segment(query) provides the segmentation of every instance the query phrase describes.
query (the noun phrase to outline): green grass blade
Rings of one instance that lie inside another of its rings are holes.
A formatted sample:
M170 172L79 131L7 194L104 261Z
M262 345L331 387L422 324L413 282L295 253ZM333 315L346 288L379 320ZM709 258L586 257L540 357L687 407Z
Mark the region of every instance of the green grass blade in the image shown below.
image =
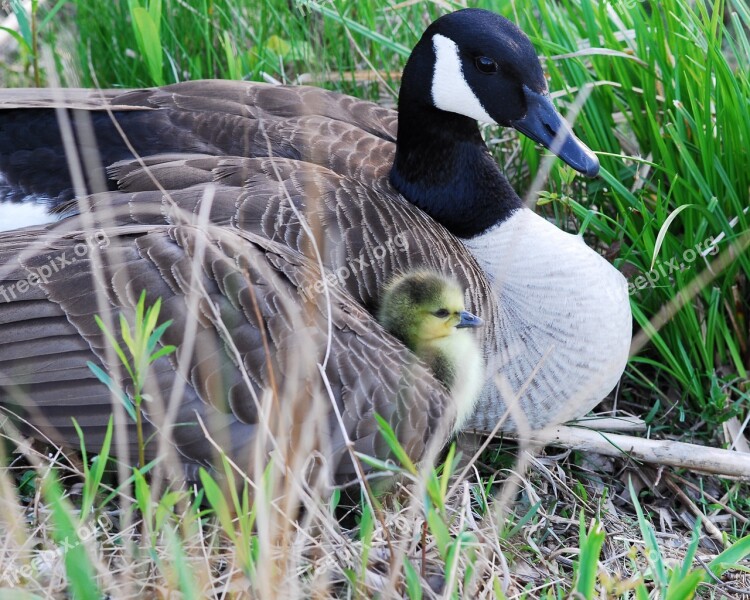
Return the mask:
M90 560L83 542L79 536L79 527L78 520L73 515L73 509L65 497L61 486L56 477L54 470L50 470L42 482L42 494L52 511L51 516L54 523L54 539L59 544L63 553L68 589L75 600L97 600L101 598L102 594L96 582L96 571Z

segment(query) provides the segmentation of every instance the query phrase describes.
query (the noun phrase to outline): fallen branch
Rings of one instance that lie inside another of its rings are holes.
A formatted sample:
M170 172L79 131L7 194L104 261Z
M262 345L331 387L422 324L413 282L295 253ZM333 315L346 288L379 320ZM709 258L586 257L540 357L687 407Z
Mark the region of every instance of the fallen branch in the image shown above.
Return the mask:
M531 432L523 441L537 445L547 445L617 457L627 455L633 459L656 464L678 467L750 481L750 454L687 443L668 440L650 440L627 435L616 434L564 425L540 431Z
M696 518L700 519L701 525L712 538L722 547L726 548L730 545L729 540L725 540L721 532L701 510L685 492L673 481L671 477L667 476L664 481L667 486L680 500Z

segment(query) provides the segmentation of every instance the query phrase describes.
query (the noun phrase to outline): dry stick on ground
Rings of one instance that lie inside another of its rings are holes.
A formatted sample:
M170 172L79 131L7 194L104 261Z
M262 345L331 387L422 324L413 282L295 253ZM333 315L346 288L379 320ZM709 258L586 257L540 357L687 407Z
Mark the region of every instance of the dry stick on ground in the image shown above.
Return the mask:
M671 477L667 476L664 481L669 488L697 518L701 519L701 525L712 538L721 546L726 548L730 545L728 540L725 541L720 531L706 516L700 509L680 487L675 483Z
M576 419L571 425L594 430L611 432L613 433L617 432L621 433L626 432L647 432L648 426L644 420L633 416L609 416L609 417L594 415L590 415Z
M634 459L650 463L685 468L750 481L750 454L668 440L650 440L627 435L609 433L576 427L561 425L544 430L531 432L522 440L528 443L553 446L596 453L609 456L621 456L625 454Z
M679 481L681 485L688 487L700 494L711 503L719 506L722 508L714 510L714 514L721 511L729 513L730 515L744 524L750 524L750 519L735 510L731 507L723 500L715 498L704 489L694 483L675 474L672 474L672 477Z

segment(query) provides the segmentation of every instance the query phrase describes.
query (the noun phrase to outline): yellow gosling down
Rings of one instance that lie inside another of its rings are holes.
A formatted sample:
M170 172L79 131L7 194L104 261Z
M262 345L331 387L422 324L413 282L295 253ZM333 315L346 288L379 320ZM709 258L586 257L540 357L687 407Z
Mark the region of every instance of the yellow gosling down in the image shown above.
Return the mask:
M483 384L484 365L476 337L470 330L483 325L482 319L466 310L463 291L456 280L434 271L419 270L396 277L383 291L377 319L390 333L401 340L431 369L434 374L450 391L456 406L456 421L453 427L454 432L459 431L472 413Z

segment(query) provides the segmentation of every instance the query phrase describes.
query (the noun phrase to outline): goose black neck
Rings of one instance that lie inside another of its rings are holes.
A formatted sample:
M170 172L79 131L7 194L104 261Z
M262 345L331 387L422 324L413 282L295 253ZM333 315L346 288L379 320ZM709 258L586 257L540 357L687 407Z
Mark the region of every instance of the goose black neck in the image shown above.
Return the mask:
M390 175L391 184L407 199L459 237L470 238L505 220L514 210L522 206L522 202L502 173L487 149L475 120L458 114L445 112L424 104L412 111L408 103L400 102L396 156Z

